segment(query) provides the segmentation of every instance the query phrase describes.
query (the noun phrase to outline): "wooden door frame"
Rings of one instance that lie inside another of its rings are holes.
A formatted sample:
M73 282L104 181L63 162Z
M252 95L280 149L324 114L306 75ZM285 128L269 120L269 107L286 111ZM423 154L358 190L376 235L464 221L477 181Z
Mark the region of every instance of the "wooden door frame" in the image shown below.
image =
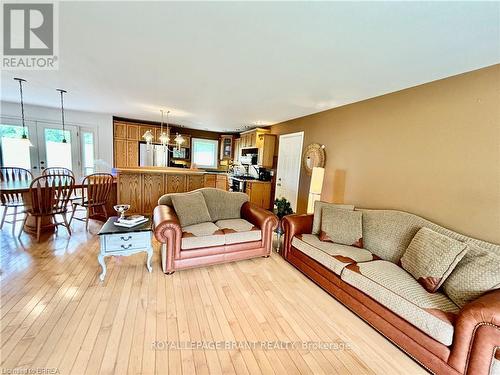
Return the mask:
M304 141L304 130L299 132L290 133L279 135L279 143L278 154L276 174L276 183L277 185L278 180L278 176L280 156L282 141L281 143L282 138L287 138L294 137L300 135L301 141L301 147L299 157L300 157L299 162L299 167L297 170L297 180L295 192L295 202L296 206L294 211L297 212L298 202L298 191L300 183L300 175L302 164L302 156ZM275 192L276 190L276 185L275 186Z

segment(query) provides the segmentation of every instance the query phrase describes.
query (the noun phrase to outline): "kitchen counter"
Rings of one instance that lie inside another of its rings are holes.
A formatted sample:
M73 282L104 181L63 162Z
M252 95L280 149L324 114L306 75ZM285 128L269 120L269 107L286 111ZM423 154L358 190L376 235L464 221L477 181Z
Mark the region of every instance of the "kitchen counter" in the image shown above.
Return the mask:
M195 169L164 167L129 167L127 168L116 168L118 203L132 205L127 214L142 214L151 215L157 204L159 198L163 195L169 193L176 193L192 191L204 187L214 187L227 190L227 173L217 173L213 171L208 171L200 169Z
M170 174L199 174L212 173L201 169L176 168L172 167L133 167L131 168L115 168L116 174L125 173L149 173Z
M269 184L272 182L270 181L263 181L256 179L252 179L242 178L238 176L235 176L229 175L229 178L234 179L232 180L243 181L250 183L258 183Z

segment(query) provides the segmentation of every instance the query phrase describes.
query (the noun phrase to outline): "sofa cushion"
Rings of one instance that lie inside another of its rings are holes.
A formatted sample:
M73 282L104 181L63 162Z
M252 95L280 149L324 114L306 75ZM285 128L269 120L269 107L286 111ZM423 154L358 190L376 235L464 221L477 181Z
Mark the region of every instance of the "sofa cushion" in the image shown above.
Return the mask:
M183 250L216 246L221 246L225 244L225 236L222 230L213 223L211 222L205 222L188 226L182 227L181 249Z
M354 205L337 204L324 202L320 201L316 201L314 204L313 225L311 234L319 234L319 233L321 229L321 225L322 211L323 207L333 207L350 210L354 210Z
M172 196L172 202L180 223L182 227L205 222L212 221L203 194L197 191L188 193Z
M222 230L225 235L225 242L227 245L232 244L239 243L256 241L260 241L262 237L262 234L260 229L256 227L251 223L243 219L228 219L224 220L220 220L215 223L216 226Z
M436 232L428 228L422 227L415 235L401 259L401 265L407 271L429 292L435 292L443 283L457 265L460 260L464 257L468 249L466 244Z
M500 274L499 270L500 260L500 255L469 242L467 244L469 249L463 258L445 281L443 285L443 290L457 305L461 307L477 298L481 295L490 290L500 288Z
M448 346L452 344L454 329L454 321L459 311L459 307L443 293L429 293L408 273L402 268L391 262L382 260L377 260L370 262L358 263L347 266L341 273L341 279L366 294L393 312L441 343Z
M322 209L321 229L319 238L323 241L329 241L340 244L361 248L363 247L362 236L362 213L359 211L354 211L327 206Z
M350 246L320 241L317 235L309 234L302 234L304 235L294 237L292 240L292 245L294 247L339 275L344 267L355 262L364 262L376 259L369 251Z
M247 194L240 192L228 192L220 189L212 188L204 188L199 191L204 195L205 199L211 219L215 222L219 220L230 219L236 219L241 217L241 208L243 204L249 200L249 196Z

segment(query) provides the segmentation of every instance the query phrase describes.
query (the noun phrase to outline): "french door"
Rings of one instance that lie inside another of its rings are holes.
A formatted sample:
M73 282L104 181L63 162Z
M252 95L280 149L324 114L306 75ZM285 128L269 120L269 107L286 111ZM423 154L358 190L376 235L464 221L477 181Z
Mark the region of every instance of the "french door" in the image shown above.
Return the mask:
M63 167L72 170L76 177L81 177L81 172L80 147L78 135L78 128L75 126L65 126L64 133L61 126L53 124L37 124L37 137L39 165L40 174L44 169L52 167Z
M0 128L0 164L4 166L24 168L30 170L35 177L41 175L44 169L51 167L64 167L72 170L76 178L92 173L94 169L95 143L95 134L92 128L81 128L71 125L65 126L64 135L61 125L57 124L27 121L25 130L32 145L21 139L23 128L17 121L1 119Z

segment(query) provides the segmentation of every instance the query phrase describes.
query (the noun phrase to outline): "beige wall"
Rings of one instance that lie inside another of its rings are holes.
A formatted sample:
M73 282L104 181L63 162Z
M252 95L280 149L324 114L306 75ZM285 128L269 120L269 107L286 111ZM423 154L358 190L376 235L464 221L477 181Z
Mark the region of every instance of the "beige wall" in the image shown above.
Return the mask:
M486 68L319 113L288 121L272 126L272 133L279 134L305 131L304 146L314 142L325 144L327 158L322 200L351 203L359 207L398 209L415 213L446 227L471 236L500 244L500 64ZM303 213L306 209L309 177L301 170L298 211Z

